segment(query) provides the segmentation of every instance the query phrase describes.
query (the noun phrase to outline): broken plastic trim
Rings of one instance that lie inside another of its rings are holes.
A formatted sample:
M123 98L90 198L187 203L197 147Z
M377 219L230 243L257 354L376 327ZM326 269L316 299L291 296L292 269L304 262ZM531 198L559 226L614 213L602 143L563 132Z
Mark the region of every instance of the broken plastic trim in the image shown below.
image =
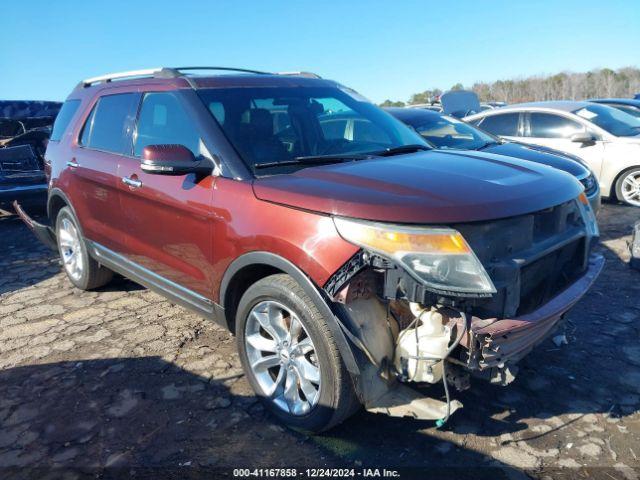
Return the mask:
M24 210L18 202L19 201L14 201L13 206L17 214L40 241L53 250L57 250L57 243L55 235L51 227L33 220Z

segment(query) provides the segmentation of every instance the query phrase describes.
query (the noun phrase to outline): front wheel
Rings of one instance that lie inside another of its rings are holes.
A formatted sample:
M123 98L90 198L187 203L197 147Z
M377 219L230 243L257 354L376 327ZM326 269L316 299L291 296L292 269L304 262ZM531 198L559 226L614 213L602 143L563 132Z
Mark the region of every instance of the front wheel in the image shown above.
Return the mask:
M618 179L615 187L617 199L630 205L636 206L640 206L640 167L635 167L622 173Z
M351 380L325 320L304 290L289 275L277 274L265 278L252 285L243 296L238 307L236 321L236 331L240 355L244 370L249 382L256 393L271 412L290 427L312 432L327 430L341 422L354 412L358 405Z

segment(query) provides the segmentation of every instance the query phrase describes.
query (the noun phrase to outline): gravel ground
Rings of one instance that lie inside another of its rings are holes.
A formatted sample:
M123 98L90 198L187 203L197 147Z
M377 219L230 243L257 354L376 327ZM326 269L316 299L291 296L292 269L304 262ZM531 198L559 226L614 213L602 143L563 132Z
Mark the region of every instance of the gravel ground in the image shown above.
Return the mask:
M48 472L55 466L91 471L101 467L154 468L157 473L168 467L190 471L195 467L283 466L381 466L462 467L457 474L487 472L486 467L501 467L490 478L526 478L521 471L538 478L592 478L639 479L640 471L640 272L629 269L627 245L632 223L640 217L640 210L606 203L599 217L607 266L591 292L569 313L565 331L568 344L558 347L548 340L523 360L517 380L509 387L496 387L477 381L471 391L456 395L466 406L438 431L431 422L389 418L362 412L326 435L309 437L282 428L255 400L242 374L233 338L229 333L125 279L119 279L98 292L82 292L72 287L62 272L57 257L38 242L15 216L0 216L0 343L0 466ZM441 386L434 386L434 394L441 395Z

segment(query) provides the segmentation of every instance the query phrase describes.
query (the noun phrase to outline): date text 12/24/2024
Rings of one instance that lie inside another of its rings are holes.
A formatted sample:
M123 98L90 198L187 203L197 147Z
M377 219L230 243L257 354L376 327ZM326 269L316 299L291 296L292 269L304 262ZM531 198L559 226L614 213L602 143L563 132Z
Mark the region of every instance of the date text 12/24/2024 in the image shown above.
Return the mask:
M358 469L352 468L308 468L304 469L286 468L258 468L254 469L233 469L233 478L399 478L401 474L396 470L382 468L362 468Z

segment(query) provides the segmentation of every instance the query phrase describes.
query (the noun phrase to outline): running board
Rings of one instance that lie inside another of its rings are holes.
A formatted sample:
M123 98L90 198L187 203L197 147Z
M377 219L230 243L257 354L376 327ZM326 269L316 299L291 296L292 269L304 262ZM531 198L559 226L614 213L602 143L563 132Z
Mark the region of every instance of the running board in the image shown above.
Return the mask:
M380 413L395 417L410 417L421 420L441 420L447 416L447 403L432 398L423 396L418 392L400 383L395 383L388 391L366 406L367 411L374 413ZM450 414L463 407L462 403L457 400L450 401Z
M85 239L90 254L94 259L108 268L164 296L172 302L196 312L206 318L211 318L225 327L223 308L205 297L149 270L119 254L95 242Z

